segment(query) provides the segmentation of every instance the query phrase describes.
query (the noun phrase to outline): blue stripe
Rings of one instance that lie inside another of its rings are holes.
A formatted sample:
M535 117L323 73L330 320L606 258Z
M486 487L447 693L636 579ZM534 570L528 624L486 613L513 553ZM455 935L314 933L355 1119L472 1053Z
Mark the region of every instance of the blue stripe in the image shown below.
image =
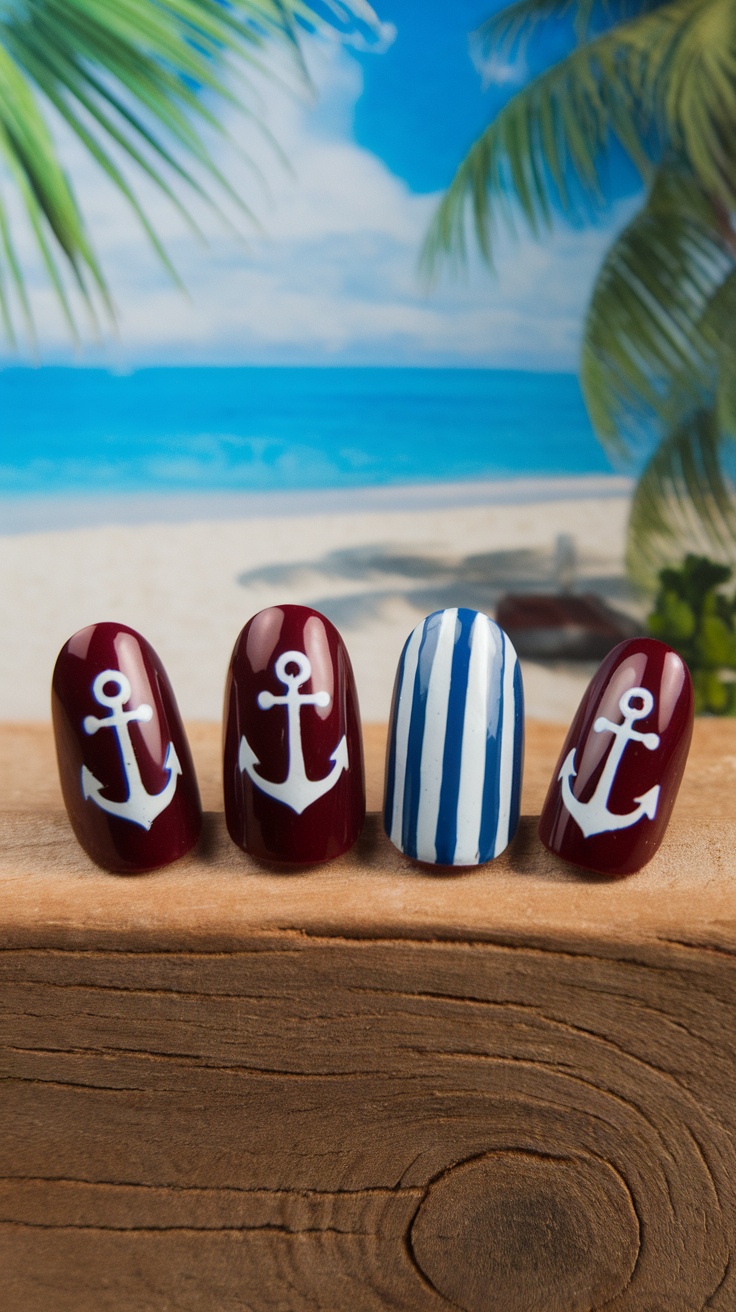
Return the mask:
M513 767L514 771L509 826L509 842L514 836L519 823L524 750L524 711L523 688L521 669L517 659L514 675L514 750Z
M404 645L399 662L393 692L389 722L390 728L387 746L385 793L384 800L384 826L386 833L390 835L393 815L394 797L396 778L396 720L398 709L399 693L403 677L407 649L411 638L411 634Z
M477 612L464 608L459 608L456 629L448 703L448 715L442 767L442 780L435 838L436 856L438 864L453 864L457 838L457 814L463 741L463 729L471 645L471 631Z
M413 857L417 857L417 833L418 811L421 782L421 757L425 723L427 694L431 669L436 650L443 611L437 611L430 615L424 622L412 697L412 706L408 742L402 818L402 851Z
M501 739L504 716L511 710L503 705L503 683L506 660L506 640L504 632L493 623L494 636L500 649L500 658L493 662L489 672L493 682L489 685L487 740L483 802L479 848L479 861L483 862L493 858L498 828L500 793L499 786L501 762Z

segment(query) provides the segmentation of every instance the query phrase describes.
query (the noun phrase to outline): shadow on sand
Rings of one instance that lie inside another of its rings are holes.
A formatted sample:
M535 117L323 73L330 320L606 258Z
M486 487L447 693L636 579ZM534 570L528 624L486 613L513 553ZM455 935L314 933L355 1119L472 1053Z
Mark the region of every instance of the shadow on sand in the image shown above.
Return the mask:
M404 601L423 614L449 606L462 606L493 613L500 597L506 592L553 593L561 587L558 550L518 549L473 554L458 558L403 552L381 544L368 545L329 552L320 558L285 564L276 564L241 573L236 581L244 587L259 585L293 587L318 573L329 580L342 580L355 586L341 593L314 597L304 601L330 618L339 627L356 629L376 619L391 602ZM576 559L575 575L576 591L594 592L615 607L636 611L636 596L621 573L607 570L593 556Z

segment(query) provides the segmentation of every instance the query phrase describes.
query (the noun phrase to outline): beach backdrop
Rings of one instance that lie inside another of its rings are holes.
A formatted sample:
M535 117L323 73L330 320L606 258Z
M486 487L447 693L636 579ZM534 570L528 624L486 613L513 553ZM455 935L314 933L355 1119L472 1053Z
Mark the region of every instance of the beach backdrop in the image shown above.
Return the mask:
M49 677L58 648L77 627L112 617L137 626L155 644L174 681L185 718L218 719L229 652L239 629L257 608L282 601L304 601L322 608L341 626L356 665L366 719L386 720L396 660L408 631L428 610L450 603L493 610L503 591L556 588L561 539L575 558L575 583L640 616L646 604L625 578L624 553L632 484L653 450L654 428L639 427L636 444L611 457L595 434L580 388L579 361L586 309L601 260L641 203L642 182L620 148L609 151L605 203L571 216L560 201L545 232L498 229L490 268L470 240L461 269L442 264L430 277L419 258L438 205L471 142L535 74L575 43L569 19L551 20L524 51L507 46L481 61L470 35L490 10L484 0L387 0L374 6L348 6L343 23L301 27L299 41L308 79L283 42L266 41L260 70L249 70L247 105L260 126L225 101L214 103L223 133L201 128L211 163L252 212L244 217L227 193L215 215L200 193L189 200L202 242L151 178L132 168L137 194L177 273L171 277L114 180L58 115L51 121L61 160L72 179L114 307L112 320L97 303L95 326L65 273L78 339L75 343L42 256L21 216L16 237L38 340L23 332L0 347L0 558L4 641L0 650L0 719L47 719ZM591 670L587 667L525 664L529 712L552 719L569 718Z
M557 584L556 543L574 542L578 584L625 606L636 603L621 566L631 479L615 474L591 431L575 375L542 371L420 368L190 367L142 368L123 375L98 368L5 369L0 375L0 403L7 427L0 478L0 538L5 638L0 656L0 714L7 719L43 719L47 714L48 680L57 649L74 630L98 618L120 618L144 632L163 655L188 719L217 720L230 647L245 620L263 606L285 601L312 604L340 626L356 666L364 715L371 721L386 720L396 662L407 633L422 615L442 606L464 604L492 613L505 590L553 590ZM591 666L524 663L530 713L552 720L571 714Z

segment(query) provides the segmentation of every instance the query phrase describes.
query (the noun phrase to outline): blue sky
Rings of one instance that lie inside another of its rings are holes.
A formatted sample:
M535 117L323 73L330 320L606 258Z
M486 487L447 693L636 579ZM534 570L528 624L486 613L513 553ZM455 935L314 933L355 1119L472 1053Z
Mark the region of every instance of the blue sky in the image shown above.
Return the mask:
M74 356L42 272L28 247L26 254L41 331L42 359L126 368L161 363L437 365L575 369L583 313L595 271L614 232L631 212L634 180L617 162L613 203L604 220L576 231L563 222L539 243L526 236L499 240L495 275L473 259L462 278L444 277L430 290L418 278L416 257L438 198L471 141L526 74L563 47L566 33L551 29L528 56L528 65L499 64L486 87L470 56L469 35L489 9L476 0L387 0L377 5L383 39L369 51L356 42L306 38L305 49L316 97L263 80L256 105L290 161L288 169L242 119L227 123L236 142L248 149L266 181L262 183L234 149L213 142L219 166L246 195L261 225L238 240L207 212L200 214L208 245L199 245L164 201L144 185L140 189L186 286L186 297L163 274L132 216L76 145L60 129L65 155L115 296L119 317L118 333L97 341L88 333L82 355Z
M354 134L356 142L379 156L396 175L404 179L414 193L435 192L448 186L457 166L477 136L529 75L539 71L574 45L571 19L548 21L530 41L522 57L497 60L490 76L482 77L471 58L472 37L483 21L505 7L496 0L388 0L380 6L380 15L394 36L380 56L354 50L363 72L363 90L355 105ZM638 178L620 151L612 151L610 173L611 199L637 191Z
M354 130L355 142L378 155L395 175L404 179L414 193L431 193L447 186L460 159L508 93L505 87L484 87L469 54L469 36L493 6L480 0L413 0L392 0L380 5L380 15L396 29L393 41L380 56L355 52L363 73L363 91L355 105Z

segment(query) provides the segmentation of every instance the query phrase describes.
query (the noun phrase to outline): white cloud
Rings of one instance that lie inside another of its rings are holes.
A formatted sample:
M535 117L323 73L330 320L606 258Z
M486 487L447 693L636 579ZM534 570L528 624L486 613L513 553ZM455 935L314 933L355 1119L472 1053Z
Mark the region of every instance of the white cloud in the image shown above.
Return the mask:
M528 70L526 62L522 57L505 59L495 54L490 57L476 62L476 66L482 75L484 90L492 85L499 86L520 86L525 80Z
M148 184L140 192L188 290L187 298L167 280L132 214L72 141L66 147L69 163L114 294L119 316L119 336L86 349L88 359L120 365L162 362L439 363L574 369L584 305L601 255L628 207L619 207L607 228L559 229L542 241L500 239L495 277L474 260L464 277L454 281L446 276L432 293L423 290L417 275L417 255L437 198L414 195L379 159L351 141L352 110L361 90L361 69L337 42L309 40L312 73L319 95L314 104L272 81L259 86L261 110L291 165L285 168L261 133L248 129L249 165L234 148L213 142L219 167L232 184L250 199L263 229L244 240L234 237L201 205L197 216L208 238L206 247L194 239L172 207ZM45 358L62 358L69 353L64 327L39 267L30 268ZM227 124L238 145L243 145L244 119ZM266 184L260 184L252 165L262 172Z

